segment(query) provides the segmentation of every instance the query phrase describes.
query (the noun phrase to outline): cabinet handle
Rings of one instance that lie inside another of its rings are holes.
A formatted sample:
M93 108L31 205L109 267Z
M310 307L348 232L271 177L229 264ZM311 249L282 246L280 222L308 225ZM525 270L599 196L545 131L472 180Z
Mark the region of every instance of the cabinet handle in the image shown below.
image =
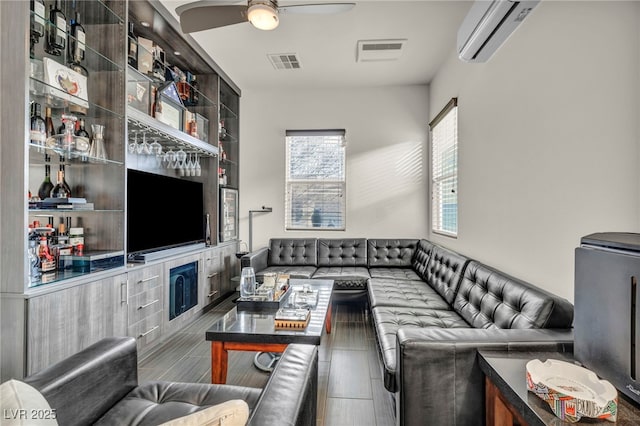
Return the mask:
M156 303L159 302L159 299L156 299L144 305L139 306L138 309L139 310L143 309Z
M159 275L154 275L156 276L153 276L137 281L138 284L146 282L159 278Z
M211 274L210 273L207 277L208 279L209 277L209 279L214 277L218 275L218 273L216 272Z
M145 332L140 334L138 337L139 338L145 337L147 335L151 333L160 327L158 326L156 326Z
M128 287L128 280L126 281L121 282L121 303L127 303Z
M208 295L207 297L211 297L218 293L218 291L214 291L209 294Z

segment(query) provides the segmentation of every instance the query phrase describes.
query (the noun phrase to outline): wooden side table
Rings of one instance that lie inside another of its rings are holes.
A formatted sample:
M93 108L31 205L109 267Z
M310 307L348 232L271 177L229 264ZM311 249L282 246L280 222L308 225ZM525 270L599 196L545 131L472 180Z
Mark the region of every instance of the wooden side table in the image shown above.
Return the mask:
M571 353L549 352L507 352L479 351L478 359L481 369L485 375L485 417L487 426L510 426L514 425L529 426L546 426L593 425L612 426L611 422L586 419L577 423L565 422L555 416L546 402L527 390L526 381L526 363L534 358L543 361L554 359L570 362L574 361ZM623 395L619 393L617 426L622 426L640 425L640 408L629 401Z

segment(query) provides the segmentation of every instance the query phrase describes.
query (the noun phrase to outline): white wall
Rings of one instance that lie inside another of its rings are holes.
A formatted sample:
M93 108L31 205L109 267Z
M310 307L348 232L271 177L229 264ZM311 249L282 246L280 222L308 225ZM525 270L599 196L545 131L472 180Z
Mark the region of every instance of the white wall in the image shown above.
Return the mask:
M243 89L241 105L241 133L240 218L241 240L248 242L248 210L266 206L273 207L273 213L254 215L253 249L265 246L270 237L426 237L428 233L427 217L426 152L428 105L428 86L423 86L394 87L270 90ZM347 226L345 232L299 231L284 231L285 163L285 130L290 129L324 129L346 128L347 148Z
M488 63L482 64L464 64L453 52L430 85L430 116L434 116L451 97L457 96L459 103L459 233L457 240L433 235L432 240L573 300L574 249L583 235L604 231L640 231L640 126L640 29L640 2L571 2L543 1Z

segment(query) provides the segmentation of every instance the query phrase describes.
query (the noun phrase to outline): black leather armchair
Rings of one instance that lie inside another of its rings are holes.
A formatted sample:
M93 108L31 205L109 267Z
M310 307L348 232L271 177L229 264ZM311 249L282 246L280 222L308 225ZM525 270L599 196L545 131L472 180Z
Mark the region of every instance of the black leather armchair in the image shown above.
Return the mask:
M251 415L247 424L254 426L281 424L286 425L308 425L316 423L318 366L318 351L315 345L289 345L270 377L264 389L228 385L164 382L149 382L139 385L137 379L137 356L135 339L127 337L114 337L104 339L76 354L40 372L28 377L24 381L39 390L56 411L59 424L64 425L156 425L232 399L241 399L248 403Z

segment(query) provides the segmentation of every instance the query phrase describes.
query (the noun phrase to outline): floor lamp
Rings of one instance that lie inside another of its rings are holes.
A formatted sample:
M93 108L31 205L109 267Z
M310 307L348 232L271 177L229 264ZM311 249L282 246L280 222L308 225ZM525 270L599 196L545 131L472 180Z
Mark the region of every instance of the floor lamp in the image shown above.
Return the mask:
M262 206L261 209L257 210L249 210L249 252L253 252L252 243L252 239L253 227L252 223L253 219L253 214L256 213L268 213L272 212L272 207L268 207Z

